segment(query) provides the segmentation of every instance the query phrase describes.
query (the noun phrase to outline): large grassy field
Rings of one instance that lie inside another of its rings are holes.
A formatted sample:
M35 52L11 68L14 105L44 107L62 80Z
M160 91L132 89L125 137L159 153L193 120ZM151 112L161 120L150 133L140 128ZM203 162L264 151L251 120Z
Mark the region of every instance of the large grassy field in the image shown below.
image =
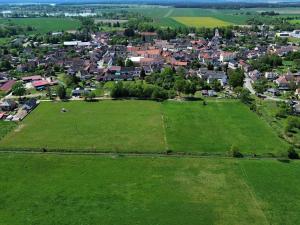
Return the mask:
M0 142L0 147L8 149L22 149L26 150L35 149L84 151L125 152L163 152L168 149L177 152L188 152L224 154L234 146L238 147L243 153L251 153L261 154L285 152L288 147L263 120L241 103L237 101L209 101L207 106L203 106L202 102L175 102L170 101L163 103L151 101L103 101L91 103L83 102L66 102L62 103L44 102L21 123L18 128L6 135ZM61 112L62 108L68 109L65 113Z
M11 131L16 127L16 124L14 122L10 122L2 121L0 119L0 140Z
M60 103L43 103L24 120L16 131L12 132L5 137L1 145L6 147L27 148L68 149L110 151L126 151L130 152L139 151L164 151L165 149L163 124L160 112L160 105L154 102L148 101L103 101L99 103L76 102ZM61 112L61 108L65 108L67 112Z
M226 22L222 20L211 17L173 17L174 20L187 26L196 27L208 27L212 28L217 27L222 27L232 25L232 23Z
M34 28L34 31L30 32L31 33L42 33L53 32L62 31L75 30L79 28L81 24L79 20L67 18L11 18L9 19L0 19L0 24L10 24L17 25L25 27L30 26Z
M300 166L299 162L285 163L274 161L234 160L182 158L106 158L94 156L71 156L4 154L0 156L0 224L11 225L37 224L42 225L64 224L81 225L99 224L114 225L140 224L147 225L163 225L186 224L192 225L211 224L221 225L228 224L232 225L255 224L261 225L268 224L279 224L291 225L298 224L300 217L300 187L299 172Z
M165 118L167 130L167 137L169 148L178 151L193 151L216 152L223 152L228 150L233 146L237 146L243 152L260 154L261 153L277 153L287 150L287 145L283 140L279 139L266 122L262 120L254 113L249 110L245 105L235 101L225 101L215 102L211 101L206 106L202 106L202 102L176 103L169 102L165 104Z

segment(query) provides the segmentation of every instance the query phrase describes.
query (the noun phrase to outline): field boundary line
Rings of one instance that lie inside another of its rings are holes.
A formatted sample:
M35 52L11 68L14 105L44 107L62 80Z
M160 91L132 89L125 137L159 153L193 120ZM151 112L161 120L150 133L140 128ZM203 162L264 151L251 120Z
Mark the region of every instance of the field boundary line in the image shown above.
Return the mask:
M168 152L169 149L167 137L166 131L165 120L163 113L164 112L161 112L161 116L163 131L163 133L165 145L165 148Z
M167 18L168 17L173 13L174 9L175 8L172 8L162 17Z
M266 224L270 224L268 219L265 213L261 207L259 202L257 201L257 197L254 190L247 184L246 180L244 180L243 179L243 183L246 188L250 194L251 197L253 198L254 202L259 210L260 210L264 218L265 218ZM241 168L242 176L246 179L248 178L248 176L245 170L241 164L239 164L240 170Z
M44 155L79 155L93 156L114 157L136 157L136 158L140 157L163 158L197 158L214 159L218 159L241 160L276 160L277 162L281 158L267 157L254 158L252 157L236 158L228 156L223 155L195 154L186 154L161 152L156 153L139 152L141 153L135 152L112 152L114 151L108 152L98 152L92 151L94 152L82 151L58 151L52 150L48 151L36 150L1 150L0 148L0 154L26 154L31 155L37 154Z

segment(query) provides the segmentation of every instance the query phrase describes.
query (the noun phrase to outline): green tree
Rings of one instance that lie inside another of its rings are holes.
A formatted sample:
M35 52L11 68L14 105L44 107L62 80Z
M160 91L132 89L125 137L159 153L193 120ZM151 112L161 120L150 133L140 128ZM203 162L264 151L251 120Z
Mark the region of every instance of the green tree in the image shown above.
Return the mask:
M85 91L83 95L85 101L92 101L96 96L94 92L89 91Z
M299 155L293 147L290 147L288 150L288 158L291 159L299 159Z
M222 88L221 84L219 80L213 80L211 85L212 89L218 92L222 90Z
M268 82L266 78L261 78L257 80L254 83L253 87L257 93L263 93L267 90L268 86Z
M66 90L64 86L63 85L59 85L56 87L56 91L57 95L61 100L66 99Z
M237 70L228 70L229 84L232 88L241 87L243 86L245 75L244 76L244 71L240 69L235 69Z
M118 82L114 84L112 88L110 93L113 98L123 97L123 82Z
M26 91L25 87L23 86L22 82L18 81L20 82L17 82L13 85L12 90L12 94L17 96L21 96L25 95Z
M187 81L185 82L185 86L184 90L185 94L192 95L194 95L196 91L196 85L194 83Z
M250 94L251 94L249 90L239 87L238 86L235 90L236 94L237 92L238 97L241 101L242 102L246 104L251 104L253 100L254 99L252 99Z
M146 75L144 68L142 68L140 73L140 77L143 81L145 79Z
M128 67L133 67L134 65L133 61L129 59L127 59L125 63L125 66Z
M179 79L175 81L174 87L175 89L179 94L185 91L186 87L186 81L183 79Z

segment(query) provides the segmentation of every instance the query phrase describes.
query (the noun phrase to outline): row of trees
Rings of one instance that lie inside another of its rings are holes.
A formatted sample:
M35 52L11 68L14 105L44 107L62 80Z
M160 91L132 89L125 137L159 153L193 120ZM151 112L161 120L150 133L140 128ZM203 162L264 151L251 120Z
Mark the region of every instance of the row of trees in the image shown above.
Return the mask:
M111 97L115 98L134 97L140 98L155 99L164 99L173 98L175 97L175 93L171 91L168 91L160 87L153 85L146 84L141 82L135 83L130 83L118 82L113 85L113 86L111 90Z

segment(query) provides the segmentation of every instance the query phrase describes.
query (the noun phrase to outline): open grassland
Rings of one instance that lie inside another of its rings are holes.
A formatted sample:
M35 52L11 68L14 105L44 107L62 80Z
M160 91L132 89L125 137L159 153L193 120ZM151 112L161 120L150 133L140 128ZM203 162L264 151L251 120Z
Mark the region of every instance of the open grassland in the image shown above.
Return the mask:
M25 148L70 149L84 150L91 151L95 150L104 151L125 151L129 152L140 151L163 151L165 150L162 120L160 112L160 105L154 102L148 101L105 101L98 103L75 102L59 103L43 103L26 118L17 131L13 131L4 138L1 147ZM61 108L65 108L68 112L62 113Z
M34 28L34 31L28 32L31 33L44 33L62 31L75 30L79 28L81 24L79 20L67 18L11 18L9 19L0 19L0 24L10 24L22 26L26 28L26 27L30 26Z
M187 26L194 27L208 27L212 28L217 27L222 27L232 25L231 23L227 22L211 17L173 17L174 20Z
M300 166L299 162L281 163L277 161L263 161L181 158L106 158L94 156L71 156L3 154L0 157L0 198L1 202L0 211L1 224L10 225L36 224L43 225L61 224L84 225L92 224L121 225L133 224L154 225L163 225L186 224L192 225L211 224L221 225L228 224L234 225L253 224L280 224L291 225L298 224L300 205L300 182L298 178Z
M168 102L164 104L164 109L166 125L167 137L169 148L175 151L201 151L214 153L228 151L233 146L237 146L243 153L254 153L258 154L267 153L276 153L287 150L287 145L284 141L280 139L267 123L259 118L256 114L252 112L242 103L235 101L224 101L217 102L211 101L204 107L201 102L178 103Z
M300 162L285 163L281 163L273 161L240 161L240 166L245 180L251 191L253 191L253 196L255 196L260 207L263 211L268 221L268 224L299 224L300 194L300 182L299 177Z
M258 116L241 103L237 101L209 101L207 106L203 106L202 102L178 102L170 101L163 103L151 101L129 101L103 101L91 103L83 102L66 102L62 103L44 102L26 118L18 127L3 138L0 143L0 149L25 150L35 149L40 150L44 149L51 150L117 152L163 152L169 149L175 152L186 152L216 154L224 154L234 146L238 147L243 153L256 154L278 153L285 152L288 148L287 144L276 135L265 121L261 120ZM61 112L62 107L66 109L65 113Z
M8 133L13 130L16 126L17 125L13 122L9 122L3 121L0 120L0 140Z

